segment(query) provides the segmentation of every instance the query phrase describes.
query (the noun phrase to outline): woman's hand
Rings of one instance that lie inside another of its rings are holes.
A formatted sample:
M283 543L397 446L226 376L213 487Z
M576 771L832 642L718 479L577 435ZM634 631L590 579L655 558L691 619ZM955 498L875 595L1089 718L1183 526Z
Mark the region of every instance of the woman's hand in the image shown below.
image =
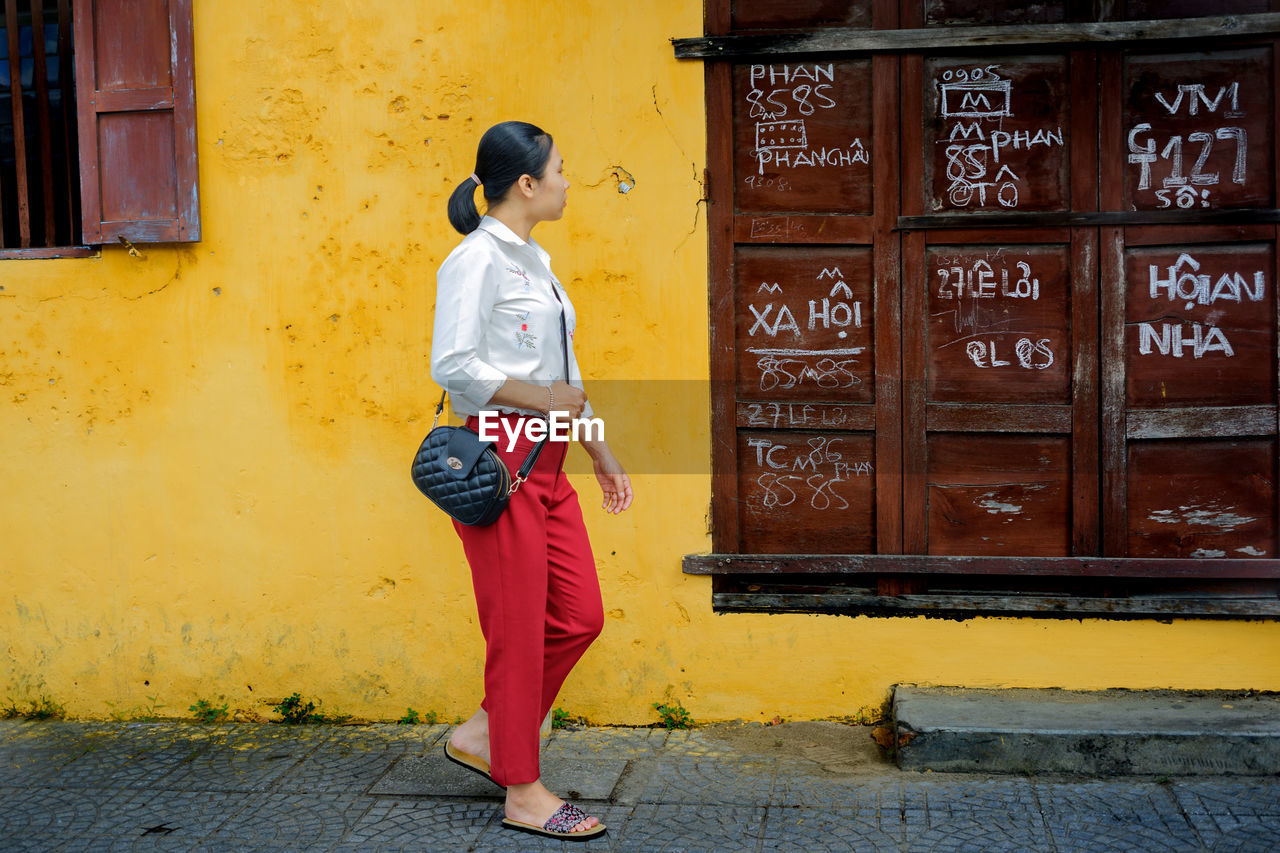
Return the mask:
M603 509L607 512L614 514L624 511L631 505L633 498L632 486L629 478L607 444L602 441L583 443L593 460L594 473L603 491Z
M555 411L567 412L571 420L582 417L588 398L582 389L559 380L549 387L508 378L490 398L488 406L508 406L514 408L543 412L550 416L550 405L554 402Z
M554 411L566 411L571 419L578 419L583 415L587 401L587 396L582 389L562 381L556 381L550 387L551 393L554 399Z

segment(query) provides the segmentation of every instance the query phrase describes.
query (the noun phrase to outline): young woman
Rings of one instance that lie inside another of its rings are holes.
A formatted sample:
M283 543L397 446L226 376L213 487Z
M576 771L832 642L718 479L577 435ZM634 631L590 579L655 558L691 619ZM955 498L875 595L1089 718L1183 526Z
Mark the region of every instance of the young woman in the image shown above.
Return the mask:
M476 430L481 412L496 412L504 422L496 449L514 475L535 443L524 435L527 418L545 419L553 409L574 418L592 415L573 351L576 316L570 299L550 269L549 256L529 235L536 224L562 218L569 186L560 153L549 134L524 122L505 122L488 129L479 143L475 172L455 190L449 202L449 220L465 237L439 269L432 355L432 375L450 394L452 408ZM487 528L455 525L470 566L486 651L483 701L478 712L452 732L444 749L449 758L506 788L504 825L537 834L581 840L601 834L606 827L550 792L539 780L539 729L568 673L602 629L603 611L595 566L576 494L561 470L568 443L548 440L528 480L521 485L498 520ZM603 492L603 510L615 514L628 508L633 496L629 479L603 438L583 441ZM482 187L488 214L480 217L473 196ZM507 435L518 432L521 438L509 449Z

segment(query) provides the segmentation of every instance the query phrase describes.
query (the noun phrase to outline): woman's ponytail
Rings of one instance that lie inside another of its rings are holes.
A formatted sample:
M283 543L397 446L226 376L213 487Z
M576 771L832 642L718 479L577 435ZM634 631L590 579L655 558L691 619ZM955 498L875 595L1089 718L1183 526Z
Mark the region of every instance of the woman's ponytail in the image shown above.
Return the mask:
M463 235L469 234L479 226L481 219L474 198L474 193L478 186L469 176L453 192L448 203L448 218L453 227Z
M478 228L481 218L475 203L474 193L481 180L485 197L490 206L503 199L513 184L525 173L540 180L545 172L553 142L552 137L540 128L526 122L508 121L492 126L482 137L478 146L475 174L476 178L469 177L453 191L448 204L448 218L455 229L465 235Z

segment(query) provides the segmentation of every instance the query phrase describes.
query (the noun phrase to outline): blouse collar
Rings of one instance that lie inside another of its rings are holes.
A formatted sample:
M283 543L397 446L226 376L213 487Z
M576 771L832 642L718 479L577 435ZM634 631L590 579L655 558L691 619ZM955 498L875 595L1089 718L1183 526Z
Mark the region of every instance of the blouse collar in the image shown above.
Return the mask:
M499 220L486 214L482 218L478 229L485 231L502 241L514 246L532 248L545 265L549 266L550 256L537 242L531 239L526 243L507 226Z

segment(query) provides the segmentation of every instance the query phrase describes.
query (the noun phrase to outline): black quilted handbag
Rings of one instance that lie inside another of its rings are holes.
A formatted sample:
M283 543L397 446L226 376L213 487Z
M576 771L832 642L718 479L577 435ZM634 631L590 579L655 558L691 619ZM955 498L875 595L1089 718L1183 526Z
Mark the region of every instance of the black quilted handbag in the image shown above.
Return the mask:
M415 454L411 468L412 479L419 490L444 511L460 523L473 526L488 526L501 515L511 497L528 476L541 452L546 440L538 442L531 451L514 478L489 442L482 441L477 433L466 427L437 426L446 396L442 394L433 426Z
M437 426L446 395L442 393L431 429L414 456L411 468L412 479L419 490L450 516L464 525L485 526L494 522L502 513L511 497L531 472L545 444L546 438L535 445L513 479L491 444L481 440L477 433L465 427ZM566 380L570 376L564 310L560 315L562 354ZM553 285L553 295L560 298Z

